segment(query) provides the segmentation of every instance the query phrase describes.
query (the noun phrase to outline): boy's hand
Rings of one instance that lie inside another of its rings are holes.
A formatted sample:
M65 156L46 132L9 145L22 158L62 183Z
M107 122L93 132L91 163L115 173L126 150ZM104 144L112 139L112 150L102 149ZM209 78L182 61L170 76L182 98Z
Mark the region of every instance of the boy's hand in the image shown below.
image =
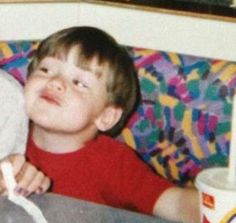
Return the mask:
M2 161L6 160L10 161L13 167L14 176L15 176L17 182L17 186L15 189L16 193L24 196L28 196L33 193L37 193L38 194L43 193L47 191L50 185L50 181L48 177L47 177L40 171L30 163L26 161L24 156L23 155L13 154L15 155L10 155ZM5 183L2 176L2 172L0 178L0 194L7 194L6 190Z

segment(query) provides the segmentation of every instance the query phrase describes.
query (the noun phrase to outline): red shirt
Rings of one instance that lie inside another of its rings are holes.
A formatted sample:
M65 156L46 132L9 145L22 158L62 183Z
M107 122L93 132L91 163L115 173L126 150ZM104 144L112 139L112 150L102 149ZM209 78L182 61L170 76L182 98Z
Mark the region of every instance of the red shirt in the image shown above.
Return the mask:
M60 194L72 197L91 201L112 206L150 214L152 214L153 208L156 201L163 191L173 185L170 182L158 176L137 156L135 152L125 145L111 138L102 135L88 143L82 148L74 152L63 154L57 154L44 151L37 147L30 138L27 150L27 156L31 162L49 177L52 181L52 186L51 191Z

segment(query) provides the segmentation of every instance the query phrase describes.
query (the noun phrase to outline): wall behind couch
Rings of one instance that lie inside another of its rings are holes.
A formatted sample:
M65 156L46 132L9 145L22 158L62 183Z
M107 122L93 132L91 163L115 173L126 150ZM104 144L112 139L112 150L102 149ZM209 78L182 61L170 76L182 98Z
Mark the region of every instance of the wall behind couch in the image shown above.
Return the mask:
M68 26L79 25L93 25L104 29L114 35L122 43L127 45L180 53L211 58L216 58L236 61L236 45L235 41L236 33L236 22L232 21L224 21L193 17L181 15L176 15L137 8L127 8L106 4L96 4L94 0L90 2L82 1L61 2L47 3L8 3L0 3L0 40L33 39L40 39L57 30Z

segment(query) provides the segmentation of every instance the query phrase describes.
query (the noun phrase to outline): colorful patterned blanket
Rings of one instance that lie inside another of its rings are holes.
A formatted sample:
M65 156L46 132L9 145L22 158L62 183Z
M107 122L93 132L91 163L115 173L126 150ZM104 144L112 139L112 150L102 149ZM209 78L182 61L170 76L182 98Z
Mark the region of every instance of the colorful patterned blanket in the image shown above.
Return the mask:
M117 139L126 143L138 152L145 162L151 165L156 173L161 175L180 185L188 185L192 184L196 175L201 169L218 165L227 165L229 149L231 121L232 99L236 85L236 62L215 59L203 58L175 53L146 49L141 49L133 47L126 47L133 59L138 72L140 82L142 97L142 102ZM10 73L24 85L27 75L27 68L31 55L37 47L37 42L29 41L21 41L19 42L0 42L0 67Z

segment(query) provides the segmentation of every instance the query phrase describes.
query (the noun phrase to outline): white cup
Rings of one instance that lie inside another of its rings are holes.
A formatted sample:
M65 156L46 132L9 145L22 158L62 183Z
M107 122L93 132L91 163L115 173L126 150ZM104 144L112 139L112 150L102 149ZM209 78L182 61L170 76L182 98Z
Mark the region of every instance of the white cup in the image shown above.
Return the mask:
M205 169L198 174L196 178L195 184L199 191L200 195L200 205L201 219L201 223L236 223L236 184L228 181L228 168L220 167L215 167L213 168Z

